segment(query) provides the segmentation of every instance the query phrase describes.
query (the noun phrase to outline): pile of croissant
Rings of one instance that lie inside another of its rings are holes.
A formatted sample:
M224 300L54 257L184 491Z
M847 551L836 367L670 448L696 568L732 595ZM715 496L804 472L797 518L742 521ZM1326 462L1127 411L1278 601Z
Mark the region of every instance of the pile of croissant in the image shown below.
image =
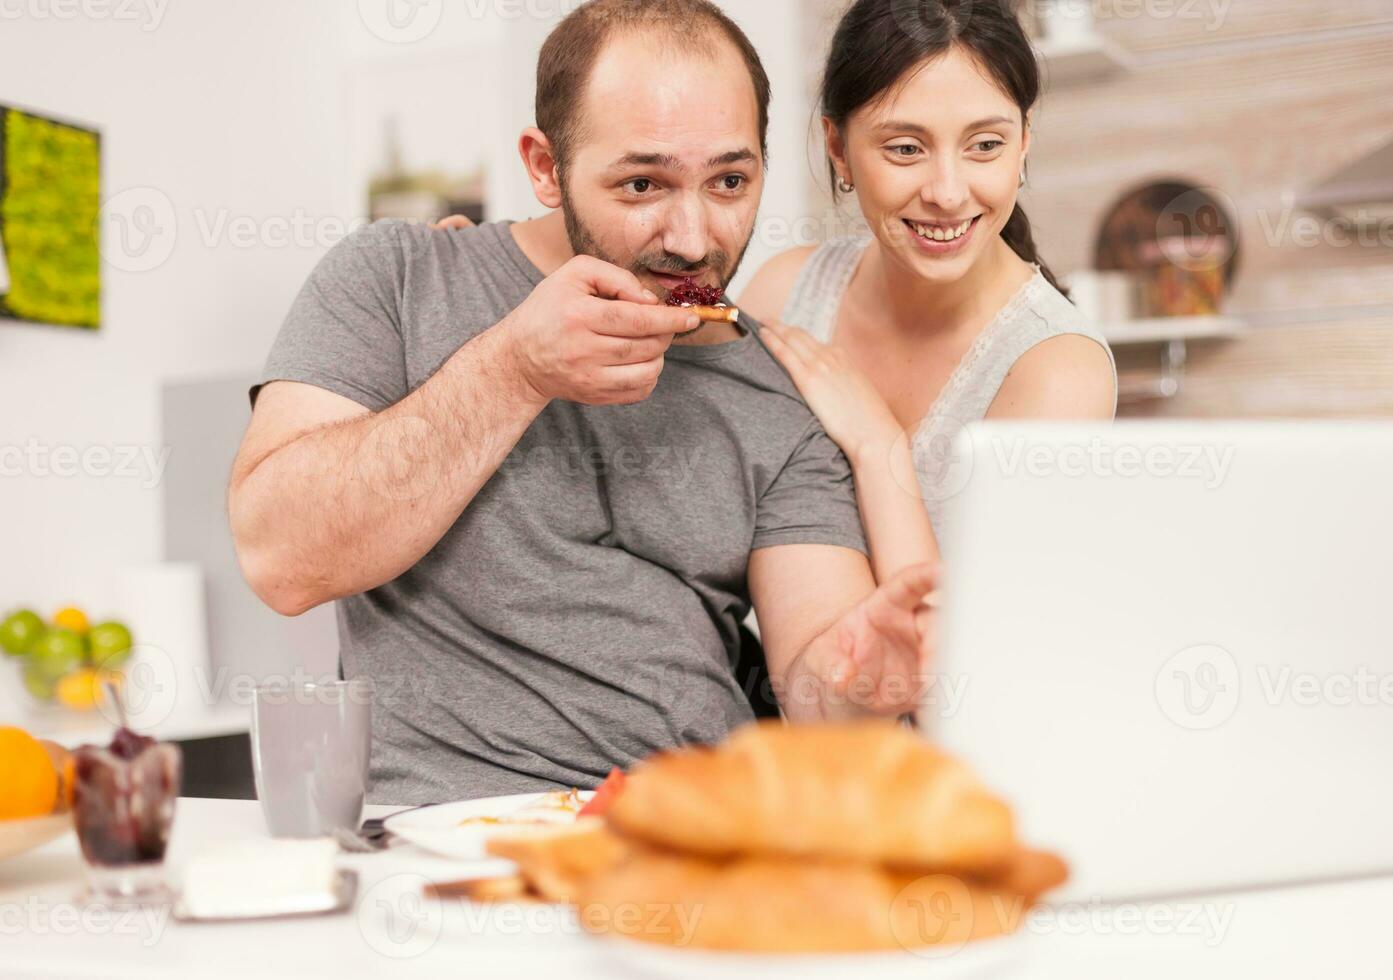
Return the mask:
M743 727L721 746L665 752L637 765L603 818L584 818L572 827L494 838L489 851L516 862L527 891L546 900L573 903L586 930L649 942L706 949L772 952L853 952L953 945L1012 932L1042 893L1066 880L1068 870L1058 857L1019 846L1010 809L984 789L969 771L910 730L882 722L805 726L766 722Z

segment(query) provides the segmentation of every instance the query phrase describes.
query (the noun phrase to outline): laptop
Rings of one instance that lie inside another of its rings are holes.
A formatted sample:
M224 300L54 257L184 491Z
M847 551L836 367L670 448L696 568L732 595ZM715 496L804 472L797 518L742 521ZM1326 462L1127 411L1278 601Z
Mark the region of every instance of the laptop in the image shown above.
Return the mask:
M972 424L953 442L953 476L942 536L945 570L938 679L921 710L920 723L1015 807L1023 841L1057 850L1071 862L1073 878L1058 900L1119 901L1393 872L1393 424L1370 422L1122 422L1113 424L998 422Z

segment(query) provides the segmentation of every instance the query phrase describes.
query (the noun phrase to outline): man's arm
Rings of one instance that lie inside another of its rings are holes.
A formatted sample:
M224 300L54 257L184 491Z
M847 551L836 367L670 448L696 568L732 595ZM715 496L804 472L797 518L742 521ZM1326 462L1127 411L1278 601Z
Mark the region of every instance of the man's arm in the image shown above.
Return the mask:
M297 615L327 600L371 589L407 571L436 544L498 467L546 402L511 363L504 333L489 330L461 348L434 377L403 401L376 415L344 397L304 383L276 382L264 387L233 470L229 499L232 528L243 573L262 600L283 615Z
M899 573L877 588L867 557L851 549L827 545L797 544L760 548L750 555L749 582L773 683L786 717L795 722L871 716L897 716L913 710L924 689L935 643L933 611L925 605L938 583L938 568L933 565L916 565Z
M510 316L461 347L432 378L400 402L375 415L344 397L307 385L276 382L263 391L234 467L229 496L231 525L242 570L257 594L279 613L296 615L324 602L378 587L411 567L434 546L496 470L537 415L554 397L589 404L626 404L647 398L656 383L673 334L694 328L689 312L663 306L628 272L588 257L577 257L544 282Z

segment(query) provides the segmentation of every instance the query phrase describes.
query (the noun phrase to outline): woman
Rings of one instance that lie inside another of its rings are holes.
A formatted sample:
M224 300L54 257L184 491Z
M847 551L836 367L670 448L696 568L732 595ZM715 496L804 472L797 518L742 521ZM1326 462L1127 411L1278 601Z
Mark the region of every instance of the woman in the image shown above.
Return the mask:
M778 255L759 270L739 305L766 325L763 335L823 424L851 460L877 578L883 579L909 564L938 558L946 501L958 490L950 452L954 436L966 423L985 418L1112 419L1116 406L1116 368L1106 341L1070 304L1037 254L1027 218L1017 203L1030 143L1029 117L1039 95L1040 76L1030 43L1015 16L997 0L857 0L837 27L822 83L821 104L834 196L854 193L873 236L868 242L841 240Z

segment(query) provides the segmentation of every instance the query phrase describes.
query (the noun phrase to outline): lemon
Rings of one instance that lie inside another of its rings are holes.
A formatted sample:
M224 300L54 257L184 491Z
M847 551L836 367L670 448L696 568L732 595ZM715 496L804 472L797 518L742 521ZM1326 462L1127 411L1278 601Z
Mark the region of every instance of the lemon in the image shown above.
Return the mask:
M96 707L102 696L104 681L114 680L119 684L121 675L108 671L102 671L92 668L83 668L62 678L58 683L56 689L57 700L66 707L76 710L90 710Z
M52 622L52 626L70 630L79 634L85 634L89 628L89 619L83 610L73 607L68 607L58 611L54 616Z

